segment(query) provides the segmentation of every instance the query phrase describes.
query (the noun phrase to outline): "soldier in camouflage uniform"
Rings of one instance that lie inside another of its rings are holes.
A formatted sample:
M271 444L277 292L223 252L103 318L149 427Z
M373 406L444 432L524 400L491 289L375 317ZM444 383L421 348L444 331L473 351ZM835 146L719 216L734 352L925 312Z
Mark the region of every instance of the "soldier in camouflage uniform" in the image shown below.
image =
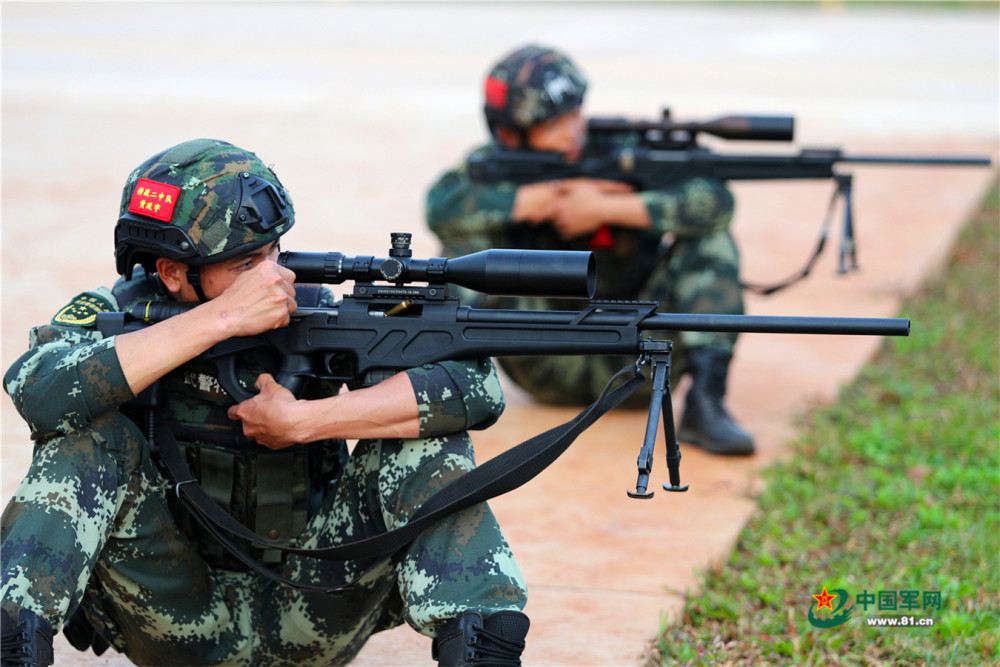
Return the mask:
M471 180L465 164L445 173L428 191L426 206L427 225L440 238L445 256L458 256L490 248L520 248L594 251L598 268L597 299L656 300L662 312L743 314L738 251L728 228L733 214L733 196L721 182L694 177L662 190L636 192L622 183L583 178L518 185L511 183L488 184ZM500 149L557 151L570 162L600 148L588 145L581 108L587 84L581 72L565 55L546 47L531 44L507 55L492 68L485 81L485 115L493 140L472 153L486 158ZM678 437L718 454L743 455L754 452L753 437L733 420L723 402L736 333L682 332L674 338L673 384L684 369L691 377ZM612 373L636 360L618 356L562 357L503 357L499 363L512 380L542 402L557 404L587 404L596 398ZM575 302L543 299L493 299L462 292L463 302L483 307L579 310ZM628 405L645 408L649 400L648 385L630 398Z
M75 647L100 653L109 644L138 664L213 665L329 665L350 662L371 634L406 622L429 638L440 665L480 664L483 651L495 650L494 664L519 665L527 628L525 583L494 517L485 503L453 514L428 529L393 558L376 562L332 561L278 551L281 546L325 548L402 526L431 494L475 466L468 430L494 424L505 404L490 360L440 363L412 369L369 388L338 394L339 388L313 381L298 400L248 359L240 379L261 389L256 397L235 406L199 354L219 341L287 325L304 292L293 287L294 273L276 263L279 239L294 223L292 201L274 173L253 154L224 142L194 139L147 159L126 181L115 237L119 279L113 286L82 293L30 336L30 349L6 372L5 388L29 426L35 445L31 468L2 516L3 664L52 664L52 630L62 628ZM304 592L247 569L175 503L179 494L161 468L149 424L167 424L203 489L232 516L276 548L240 547L247 556L295 582L336 590L331 593ZM125 312L149 302L191 302L192 309L143 329L105 338L94 326L98 312ZM132 399L156 380L164 398L150 411ZM331 292L313 287L313 305L334 306ZM361 439L350 454L344 439Z

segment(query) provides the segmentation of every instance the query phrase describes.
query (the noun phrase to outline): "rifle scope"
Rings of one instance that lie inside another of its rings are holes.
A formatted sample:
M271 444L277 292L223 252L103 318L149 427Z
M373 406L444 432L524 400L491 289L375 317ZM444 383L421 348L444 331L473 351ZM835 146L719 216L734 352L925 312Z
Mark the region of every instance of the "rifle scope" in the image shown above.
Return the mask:
M648 121L595 117L588 120L588 130L593 133L636 132L662 134L665 140L678 132L692 138L699 133L709 134L723 139L753 141L792 141L794 136L794 116L730 115L700 122L676 122L665 116L662 120Z
M340 284L348 280L359 282L387 281L398 286L413 282L425 282L439 285L449 283L494 296L542 296L556 298L592 298L596 288L596 263L592 252L492 249L452 258L415 259L410 256L409 242L410 234L393 233L389 258L362 256L350 257L338 252L282 252L277 262L296 273L296 282L309 283Z

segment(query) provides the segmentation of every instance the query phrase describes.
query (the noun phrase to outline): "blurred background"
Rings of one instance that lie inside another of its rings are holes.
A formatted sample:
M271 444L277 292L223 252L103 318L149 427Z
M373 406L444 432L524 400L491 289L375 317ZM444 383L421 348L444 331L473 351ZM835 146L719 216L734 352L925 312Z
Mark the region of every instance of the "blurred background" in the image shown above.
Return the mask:
M347 251L372 251L384 245L382 224L421 230L425 186L486 134L481 112L481 80L492 61L516 46L536 40L565 50L589 76L588 112L653 118L666 105L681 119L699 119L730 112L794 114L800 144L840 144L861 139L897 142L927 136L958 139L997 135L997 11L995 3L487 3L25 3L3 3L3 141L5 240L28 216L59 219L63 226L49 239L52 256L67 257L101 224L112 224L124 175L152 152L195 136L222 138L255 151L274 166L294 193L298 212L311 231L323 227L324 245ZM29 183L47 183L44 213L35 198L9 200ZM435 249L429 235L418 233L416 243L427 252ZM107 252L100 266L112 268Z
M997 154L1000 111L1000 27L997 2L593 3L367 3L360 2L2 3L2 353L3 369L25 350L28 327L45 322L75 294L115 279L111 235L125 177L140 161L169 146L194 137L220 138L255 152L275 170L294 197L298 224L284 242L285 249L385 256L389 231L411 231L415 256L435 256L439 246L422 221L426 187L487 135L481 112L481 80L494 60L516 47L535 40L566 51L589 76L587 113L652 119L667 105L679 120L701 120L732 113L795 115L797 147L840 147L857 152ZM871 170L855 182L863 274L848 281L833 279L832 256L806 284L768 302L750 300L756 314L896 315L891 306L941 256L958 222L994 176L987 170ZM736 229L750 280L781 279L805 263L833 188L830 183L739 185ZM762 438L762 461L777 453L794 400L832 393L873 348L862 347L831 373L829 348L808 352L799 376L781 367L788 404L760 406L754 402L788 350L746 344L734 369L733 406ZM619 653L590 654L587 664L611 664L642 649L629 632L651 636L668 595L658 595L638 629L589 620L583 610L563 633L601 638ZM4 502L14 492L31 456L26 429L6 398L2 410ZM529 533L507 530L532 585L535 577ZM616 495L635 479L632 440L617 456L625 471L614 483ZM714 468L731 486L757 464L715 461ZM502 424L507 445L532 435L538 422L527 419L519 439L510 408ZM523 414L561 421L561 414L532 406L514 390L508 400ZM571 657L560 658L556 642L531 663L574 664ZM562 567L550 549L546 564L587 586L572 564ZM793 147L759 144L731 149L791 153ZM404 664L390 653L365 657L372 664ZM673 538L683 544L699 541L676 526ZM515 512L515 500L496 502L497 513ZM712 557L712 550L695 550L695 563ZM533 637L548 624L533 615ZM746 502L728 518L738 527ZM812 386L807 376L824 376L827 384ZM692 569L682 558L675 572Z

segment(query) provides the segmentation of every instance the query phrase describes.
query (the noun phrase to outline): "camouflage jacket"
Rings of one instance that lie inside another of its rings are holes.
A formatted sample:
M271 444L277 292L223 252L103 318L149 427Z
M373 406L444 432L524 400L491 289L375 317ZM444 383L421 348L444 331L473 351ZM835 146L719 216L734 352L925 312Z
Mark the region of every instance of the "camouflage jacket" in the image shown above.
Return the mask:
M720 182L698 178L683 181L666 189L637 192L647 209L653 226L647 230L636 230L612 226L613 247L594 250L598 268L598 298L631 298L652 270L664 234L671 234L678 238L703 235L727 229L732 219L734 202L731 192ZM426 198L426 219L429 227L440 239L444 256L453 257L491 248L525 248L549 250L591 250L588 237L565 240L560 239L550 224L529 225L510 219L517 187L511 182L491 184L473 182L467 171L467 161L446 173L430 188ZM475 149L470 155L487 156L500 148L496 141Z
M104 338L95 328L97 313L106 311L127 312L138 303L169 299L156 276L146 276L140 271L129 281L119 280L111 290L104 287L78 295L54 316L51 324L35 327L29 334L29 350L10 366L4 377L4 387L22 418L27 422L35 441L85 428L104 411L115 410L134 397L118 361L114 337ZM489 427L504 410L504 400L492 361L484 359L470 362L443 362L407 370L419 405L421 438ZM214 369L196 359L165 375L169 407L174 414L185 413L188 422L203 421L209 430L225 431L238 440L240 425L225 418L225 408L232 403L213 375ZM317 398L338 392L339 385L313 383L304 397ZM335 306L333 294L324 287L319 306ZM241 379L254 377L254 369L244 369Z

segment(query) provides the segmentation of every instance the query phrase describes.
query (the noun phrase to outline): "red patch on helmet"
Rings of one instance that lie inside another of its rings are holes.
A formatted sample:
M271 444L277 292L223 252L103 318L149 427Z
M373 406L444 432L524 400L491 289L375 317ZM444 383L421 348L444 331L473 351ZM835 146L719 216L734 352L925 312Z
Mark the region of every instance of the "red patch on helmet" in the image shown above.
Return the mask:
M179 187L147 179L139 179L129 204L128 210L132 213L142 215L166 222L170 221L180 192Z
M485 92L486 104L491 107L502 108L506 106L508 88L507 83L491 76L486 79Z

